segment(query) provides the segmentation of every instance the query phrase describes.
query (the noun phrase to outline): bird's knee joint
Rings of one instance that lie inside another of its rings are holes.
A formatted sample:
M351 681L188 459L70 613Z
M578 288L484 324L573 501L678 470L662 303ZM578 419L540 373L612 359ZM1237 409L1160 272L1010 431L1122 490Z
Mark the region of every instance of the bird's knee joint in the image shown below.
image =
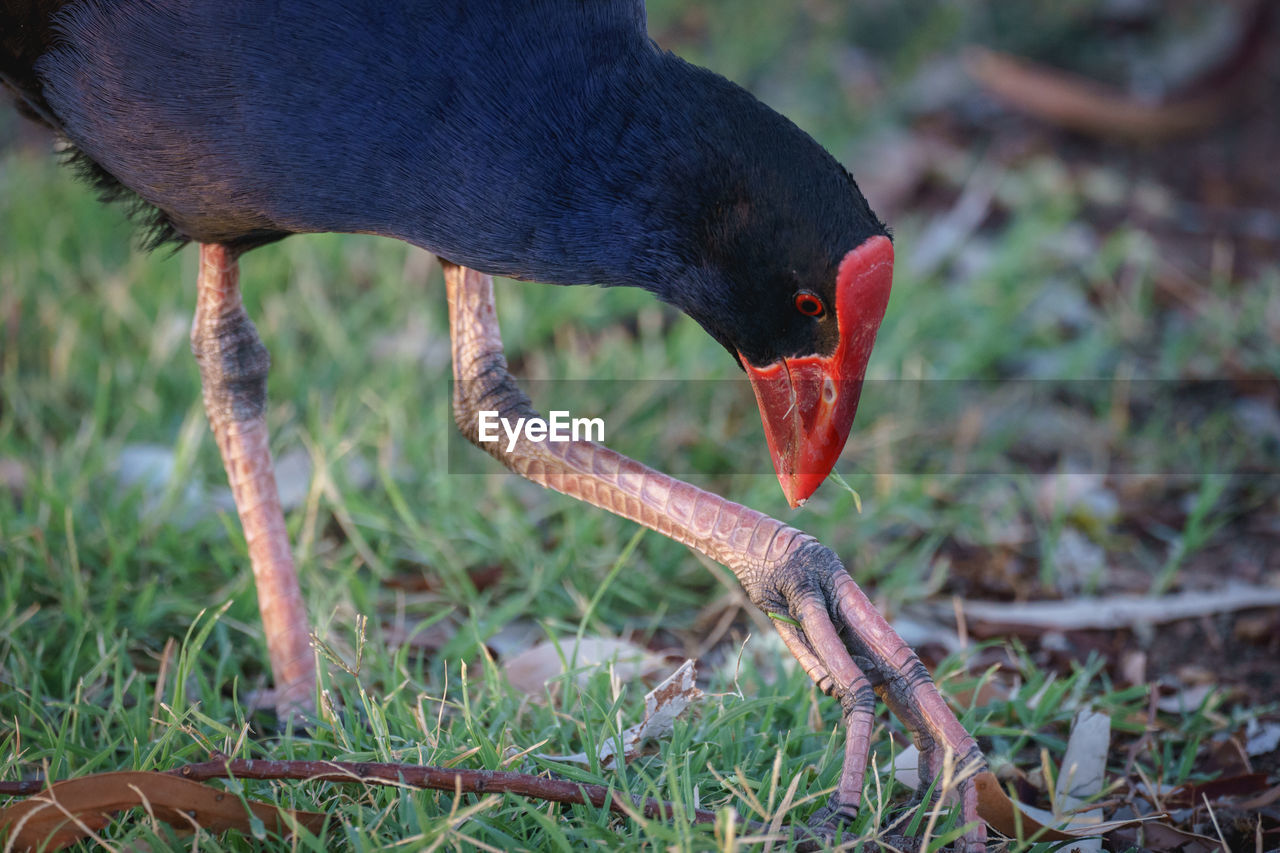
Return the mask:
M740 582L750 601L763 612L772 616L776 614L790 616L790 609L787 599L783 593L778 582L778 571L774 568L767 568L754 563L739 573Z
M474 367L470 376L456 380L453 395L453 408L454 420L459 430L471 443L491 452L492 448L480 441L479 428L479 419L481 412L495 412L499 418L511 421L535 415L530 401L507 370L505 361L500 354Z
M228 416L234 421L241 422L262 416L266 403L266 383L270 365L269 353L261 341L253 324L242 309L209 322L198 322L192 332L191 345L201 373L206 409L211 417Z
M818 594L829 602L834 601L834 582L836 577L843 572L843 565L834 551L807 535L799 538L797 542L781 560L772 567L771 573L784 594L790 597L795 595Z

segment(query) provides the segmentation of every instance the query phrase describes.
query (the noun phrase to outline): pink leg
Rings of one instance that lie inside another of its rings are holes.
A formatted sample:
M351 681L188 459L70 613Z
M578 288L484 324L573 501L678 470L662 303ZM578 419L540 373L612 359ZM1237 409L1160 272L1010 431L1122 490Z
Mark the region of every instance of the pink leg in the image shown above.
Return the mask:
M191 334L192 349L200 366L205 409L224 463L248 547L275 685L276 707L282 718L315 711L315 671L309 629L278 494L270 456L265 411L269 357L241 304L236 257L228 247L204 243L200 248L197 308Z
M790 623L774 621L776 628L787 646L805 671L823 692L840 698L845 711L846 739L840 779L828 805L816 815L815 824L833 823L855 817L861 804L862 788L869 756L872 730L874 725L875 695L870 682L852 660L847 661L852 668L843 683L829 675L802 631Z
M854 584L835 555L808 536L769 517L648 468L603 446L588 442L538 443L521 440L510 453L502 444L478 441L478 412L492 409L507 419L537 415L508 372L493 306L492 284L489 277L443 261L448 292L455 375L454 410L460 430L472 441L522 476L635 521L694 548L732 569L757 607L797 623L774 620L786 644L821 690L839 697L845 710L847 730L845 758L838 788L818 819L824 821L854 813L859 805L872 724L873 687L917 738L927 772L937 772L946 749L974 767L984 766L976 745L948 708L920 662ZM965 820L976 819L976 790L971 777L958 785ZM982 849L986 826L979 821L963 840L972 850Z
M876 671L885 675L886 681L876 687L892 713L904 722L911 731L921 755L921 785L926 786L942 772L947 751L954 755L955 769L960 777L971 776L986 767L980 748L956 718L935 686L927 670L914 652L896 633L853 580L841 571L834 584L839 611L846 623L856 626L857 642L863 652L873 663ZM985 826L977 813L977 789L972 783L958 785L962 822Z

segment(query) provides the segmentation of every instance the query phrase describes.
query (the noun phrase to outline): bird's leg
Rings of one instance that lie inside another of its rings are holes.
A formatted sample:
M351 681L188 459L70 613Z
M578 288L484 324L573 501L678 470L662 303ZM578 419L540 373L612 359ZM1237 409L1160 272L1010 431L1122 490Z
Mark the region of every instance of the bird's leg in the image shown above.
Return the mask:
M265 411L269 356L241 303L236 256L230 248L216 244L201 244L197 307L191 333L192 350L200 367L204 405L227 474L248 547L271 664L277 710L283 720L296 714L312 713L315 700L315 663L309 640L309 624L301 595L270 456Z
M833 584L837 610L846 625L859 626L854 644L870 658L873 671L887 675L884 681L875 685L875 689L891 712L907 726L920 753L920 788L917 794L922 799L931 781L938 780L935 796L941 796L943 785L949 785L960 801L963 821L982 824L977 811L977 791L972 778L987 767L980 750L947 705L918 656L892 628L853 580L841 569ZM829 559L839 564L833 552L828 552ZM951 778L944 777L944 771L949 771Z
M458 427L472 441L524 477L642 524L687 545L726 565L736 574L752 601L772 617L785 643L820 689L840 699L846 716L847 736L842 774L831 801L818 817L823 822L855 813L859 806L873 720L875 690L911 731L922 751L924 769L934 773L943 766L938 757L948 750L968 769L984 766L979 748L948 708L921 663L857 587L834 554L811 537L765 515L648 468L601 445L588 442L532 442L522 437L510 453L501 442L479 442L478 412L489 409L508 419L537 415L508 372L494 310L490 277L443 261L448 294L455 383L453 402ZM970 776L957 784L965 821L974 823L964 842L980 850L986 827L977 819L975 786Z

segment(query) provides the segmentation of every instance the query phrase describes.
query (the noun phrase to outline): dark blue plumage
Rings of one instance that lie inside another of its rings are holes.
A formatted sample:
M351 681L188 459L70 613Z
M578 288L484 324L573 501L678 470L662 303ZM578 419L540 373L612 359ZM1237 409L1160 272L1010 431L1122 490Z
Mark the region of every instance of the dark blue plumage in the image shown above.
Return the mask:
M460 2L180 0L139 0L7 3L2 7L6 31L37 7L54 25L34 28L26 42L4 37L6 77L83 155L100 181L121 184L158 211L163 236L249 248L295 232L364 232L397 237L484 272L559 284L641 285L694 317L730 350L762 365L782 355L831 351L837 330L795 312L790 303L798 286L829 295L841 257L883 228L841 165L795 126L731 83L659 49L648 37L640 0L468 0Z

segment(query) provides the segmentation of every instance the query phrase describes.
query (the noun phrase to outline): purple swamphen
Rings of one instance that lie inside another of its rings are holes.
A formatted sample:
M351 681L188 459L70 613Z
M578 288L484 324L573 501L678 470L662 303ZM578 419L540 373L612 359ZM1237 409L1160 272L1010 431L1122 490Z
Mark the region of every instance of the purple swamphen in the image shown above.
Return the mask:
M806 134L733 83L662 50L647 35L643 0L357 0L345 4L318 0L0 0L0 76L22 113L49 126L68 142L81 169L109 196L129 198L148 226L148 243L197 241L202 251L191 346L200 365L205 403L247 536L280 709L305 713L314 708L315 674L305 611L272 473L264 414L269 358L240 302L236 259L247 250L301 232L359 232L396 237L440 255L449 287L457 423L476 442L478 410L532 413L505 369L488 274L552 283L642 287L691 316L739 361L755 389L771 456L788 502L801 505L829 473L851 428L869 355L889 296L894 261L890 239L847 170ZM927 783L941 772L948 755L981 767L982 755L936 690L922 664L856 587L832 552L798 530L589 443L540 444L524 441L508 452L500 443L481 446L526 477L654 528L730 566L817 685L842 701L848 729L839 787L816 819L834 823L859 806L877 693L915 734ZM962 783L959 795L973 848L985 838L972 783Z

